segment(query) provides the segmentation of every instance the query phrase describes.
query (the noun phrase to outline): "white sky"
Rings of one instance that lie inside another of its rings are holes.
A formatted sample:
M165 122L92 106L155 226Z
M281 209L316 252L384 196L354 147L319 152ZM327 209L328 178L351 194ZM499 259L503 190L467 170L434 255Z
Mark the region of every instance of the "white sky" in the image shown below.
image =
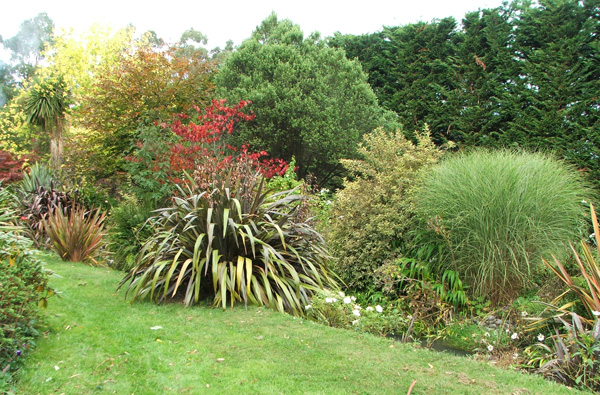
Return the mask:
M97 22L120 28L130 23L135 26L138 34L151 29L168 42L177 41L183 31L193 27L209 37L208 48L223 47L229 38L237 45L239 44L274 10L280 19L288 18L300 26L306 35L318 30L324 38L338 31L349 34L359 34L379 31L384 26L394 26L452 16L459 22L466 12L500 6L503 0L397 0L393 1L372 0L368 1L352 0L302 0L298 1L278 0L231 0L227 1L209 0L144 0L8 0L1 6L0 21L0 35L6 39L16 34L22 21L33 18L41 12L47 12L58 30L62 28L73 28L77 31L87 30L92 23Z

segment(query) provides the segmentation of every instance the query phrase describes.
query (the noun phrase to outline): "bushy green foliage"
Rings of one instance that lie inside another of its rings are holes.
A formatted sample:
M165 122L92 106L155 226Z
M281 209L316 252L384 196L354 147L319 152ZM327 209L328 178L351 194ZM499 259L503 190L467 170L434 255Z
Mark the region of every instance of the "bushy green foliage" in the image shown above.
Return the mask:
M441 269L455 269L470 288L472 294L486 296L494 302L512 299L533 282L542 265L542 258L553 255L564 256L565 244L577 237L583 221L582 200L588 197L589 192L583 185L579 174L567 165L545 154L507 151L476 151L456 155L432 168L425 177L423 187L418 193L417 205L420 212L435 232L446 240L449 252L440 264Z
M423 293L427 291L432 291L440 297L440 301L458 307L464 307L467 303L466 293L463 285L457 273L453 270L447 269L442 273L434 273L428 262L406 257L402 257L385 264L376 270L376 277L377 283L381 285L382 290L390 297L401 298L408 295L410 296L416 293Z
M13 370L19 366L21 360L30 348L35 345L34 338L37 333L35 327L39 318L38 304L45 305L46 298L52 294L47 285L48 277L41 264L33 255L31 241L11 231L0 231L0 324L0 370L6 371ZM0 385L3 380L0 376Z
M296 161L293 157L289 164L287 169L283 175L277 175L269 179L266 184L266 188L274 193L297 188L303 184L303 182L298 180L298 177L296 171Z
M5 230L12 229L16 218L16 211L15 207L16 203L16 198L0 181L0 231Z
M316 32L305 38L299 26L288 20L279 20L275 14L271 14L238 49L228 56L215 79L219 96L227 98L228 102L237 102L242 99L252 101L250 108L256 115L256 119L239 126L239 132L233 137L236 147L246 142L255 150L264 150L274 157L289 161L294 155L299 166L300 179L312 172L321 184L329 182L342 172L337 159L355 156L356 148L361 136L381 124L385 114L378 105L375 96L358 62L346 59L344 52L327 46Z
M134 196L126 196L120 204L112 210L110 217L110 229L108 236L110 241L109 248L114 254L114 261L111 266L118 269L127 271L131 269L135 263L135 258L141 249L143 244L148 237L152 235L152 230L150 225L146 221L153 215L152 212L156 207L150 202L146 202L138 201Z
M89 260L96 263L95 256L104 245L104 239L105 235L104 226L105 215L98 210L87 211L83 206L78 206L70 210L63 209L60 205L47 214L42 222L45 232L48 236L52 247L64 261L79 262L83 262Z
M356 174L356 179L345 181L345 188L337 193L331 215L331 227L328 239L335 259L335 269L350 288L362 290L373 289L375 270L391 259L413 225L414 209L411 193L418 181L420 171L437 162L443 152L434 146L427 131L417 134L417 145L406 139L400 131L391 134L379 129L366 136L358 151L365 160L347 160L343 162L346 167Z
M129 281L128 292L136 299L148 298L158 302L182 295L184 303L189 306L212 294L214 304L225 308L229 301L232 305L237 301L261 305L301 316L313 293L324 288L335 288L336 284L328 267L324 242L320 235L304 222L298 207L303 197L294 191L286 191L270 196L264 190L264 181L250 164L237 162L224 178L214 182L212 191L198 191L193 183L185 188L181 188L171 207L157 210L157 215L151 219L153 234L145 243L138 257L136 265L123 280L121 286Z

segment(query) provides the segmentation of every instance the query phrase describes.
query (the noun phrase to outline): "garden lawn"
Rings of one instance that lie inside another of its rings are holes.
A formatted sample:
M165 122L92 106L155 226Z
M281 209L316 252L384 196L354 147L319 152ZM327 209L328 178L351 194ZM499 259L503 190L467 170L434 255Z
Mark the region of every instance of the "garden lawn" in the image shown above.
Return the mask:
M123 274L109 269L60 262L44 257L47 267L60 275L52 278L51 285L63 294L58 298L51 298L45 314L45 325L37 347L29 356L18 377L18 394L194 394L201 393L230 394L248 393L275 394L311 393L406 394L412 382L417 380L411 394L539 394L570 394L578 392L537 377L500 369L488 364L422 349L366 334L331 328L262 308L237 306L226 311L204 307L189 308L173 303L160 306L147 303L128 304L122 291L116 294L115 289Z

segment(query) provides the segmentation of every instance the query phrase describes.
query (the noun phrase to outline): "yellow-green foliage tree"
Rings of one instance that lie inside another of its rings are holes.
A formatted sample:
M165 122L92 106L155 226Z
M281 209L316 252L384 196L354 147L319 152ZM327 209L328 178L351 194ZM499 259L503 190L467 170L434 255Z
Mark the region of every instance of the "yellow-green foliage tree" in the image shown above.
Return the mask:
M79 116L79 124L94 133L92 141L98 148L94 152L100 152L103 163L95 168L105 174L99 174L100 178L110 177L124 170L124 157L132 154L151 138L158 138L161 146L175 135L166 132L158 136L141 136L147 128L162 122L171 122L176 114L194 112L194 105L202 108L208 104L213 94L212 76L216 70L214 64L203 51L180 52L178 46L141 44L131 51L122 52L117 63L105 65L95 78L91 88L82 99L83 104Z
M110 27L98 24L93 24L88 31L81 34L76 33L73 29L61 32L54 37L54 43L46 49L44 54L50 64L39 72L43 74L49 73L63 75L67 89L72 93L73 102L76 106L80 105L83 97L89 94L92 88L93 82L100 70L117 63L122 52L133 46L134 42L133 36L135 32L135 28L131 26L114 31Z
M393 256L398 245L405 237L413 222L414 208L411 192L418 182L419 172L437 162L444 152L434 145L427 130L417 133L417 143L415 144L406 138L402 132L388 133L381 129L366 135L358 150L363 160L343 160L343 165L355 175L354 179L345 181L344 188L337 193L331 217L331 227L328 237L332 252L336 259L335 270L349 287L360 290L372 289L374 271Z

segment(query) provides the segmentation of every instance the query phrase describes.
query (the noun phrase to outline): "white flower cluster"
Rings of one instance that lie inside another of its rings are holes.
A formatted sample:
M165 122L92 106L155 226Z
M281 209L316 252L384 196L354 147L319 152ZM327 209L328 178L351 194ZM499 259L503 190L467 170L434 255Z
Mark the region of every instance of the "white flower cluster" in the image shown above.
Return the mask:
M338 295L341 299L344 305L349 305L354 304L351 308L352 314L356 317L361 317L361 310L363 309L360 305L355 303L357 299L355 296L346 296L343 292L339 292L336 296L328 296L324 299L326 304L331 304L339 302L337 297ZM367 312L371 312L375 311L378 313L383 313L384 308L380 305L376 305L375 307L369 306L365 309ZM310 305L305 306L305 310L309 310L313 307L309 304ZM357 320L352 322L354 326L359 321Z

